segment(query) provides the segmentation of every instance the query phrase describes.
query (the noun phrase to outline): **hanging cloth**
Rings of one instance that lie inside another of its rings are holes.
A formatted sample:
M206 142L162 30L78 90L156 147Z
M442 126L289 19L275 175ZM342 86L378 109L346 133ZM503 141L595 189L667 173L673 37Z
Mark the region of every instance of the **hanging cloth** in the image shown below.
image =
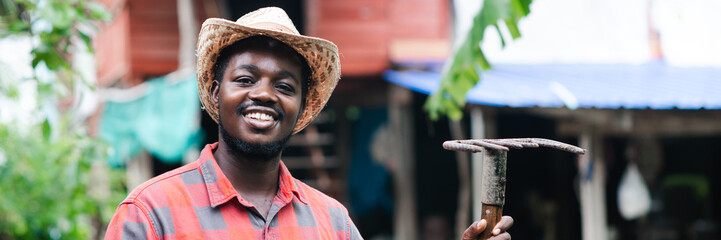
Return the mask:
M164 163L173 164L181 163L183 155L190 147L197 148L202 140L202 134L199 124L199 112L200 106L198 95L195 75L193 74L179 80L168 81L167 76L146 80L146 94L131 101L123 102L107 101L104 110L100 126L100 137L109 143L113 148L108 157L108 161L111 166L121 167L131 158L136 156L141 149L145 149Z

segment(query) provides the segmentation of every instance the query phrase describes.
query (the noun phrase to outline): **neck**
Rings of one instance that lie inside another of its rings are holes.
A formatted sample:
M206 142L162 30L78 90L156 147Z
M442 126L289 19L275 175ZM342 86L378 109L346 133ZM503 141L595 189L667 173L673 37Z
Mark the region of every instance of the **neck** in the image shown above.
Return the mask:
M263 195L273 197L277 192L278 188L279 174L280 154L270 158L260 158L256 156L249 156L233 151L221 138L217 149L213 154L219 166L223 172L228 178L235 189L238 192L243 196L250 195Z

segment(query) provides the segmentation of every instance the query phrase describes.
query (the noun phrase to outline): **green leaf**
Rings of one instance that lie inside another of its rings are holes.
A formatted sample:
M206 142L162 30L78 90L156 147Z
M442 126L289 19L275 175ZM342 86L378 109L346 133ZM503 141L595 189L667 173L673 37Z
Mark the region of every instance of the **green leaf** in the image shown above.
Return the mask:
M515 21L509 20L508 19L504 21L513 39L516 39L521 37L521 35L520 30L519 30Z
M12 22L11 22L9 26L8 27L9 32L12 33L18 34L19 33L27 31L29 29L27 23L21 20L16 20Z
M53 94L54 92L54 91L52 83L38 83L37 88L38 95L43 96L48 96Z
M41 61L45 63L48 69L52 71L57 71L61 69L70 69L69 65L66 60L61 57L54 49L50 49L44 48L46 49L36 49L35 54L35 58L33 59L34 67L37 66L36 61Z
M45 7L41 12L48 21L56 28L62 28L66 29L72 27L75 19L75 14L76 12L71 5L63 1L54 1L50 3L50 7Z
M34 68L36 68L39 63L41 60L42 59L36 56L38 55L32 54L35 55L32 60L31 62L31 66Z
M498 34L501 41L502 47L505 48L506 44L506 43L503 36L502 32L499 26L497 25L499 24L493 24L492 26L496 29Z
M511 6L514 12L515 17L516 16L527 16L530 12L530 6L531 0L511 0ZM517 18L516 20L520 19L521 18Z
M81 31L77 31L79 37L82 39L86 46L88 52L93 53L92 41L91 37L90 37L86 34Z
M19 92L17 88L13 86L10 86L6 91L7 97L11 99L18 99L19 97Z
M473 25L461 45L457 47L453 54L446 63L444 71L441 75L441 83L439 89L428 97L424 106L432 120L437 120L440 115L445 115L452 119L457 120L462 118L467 92L480 81L480 71L490 70L491 65L485 57L480 45L483 40L486 28L493 26L501 38L504 47L508 39L503 38L498 23L503 20L514 40L521 36L518 26L518 21L529 13L531 0L485 0L481 9L473 19Z
M47 118L43 121L42 126L42 131L43 137L46 141L49 140L51 133L51 127L49 122Z
M440 96L440 91L437 91L429 96L427 101L424 104L424 108L429 114L430 119L434 121L438 120L440 114L439 114L441 110L439 105L442 100Z
M482 70L487 71L485 70L489 70L493 67L490 64L490 63L486 58L481 49L477 53L476 59L475 59L477 64L481 67Z
M112 18L110 13L103 4L93 1L84 1L83 3L83 7L84 7L90 12L89 16L93 19L105 21L109 21Z

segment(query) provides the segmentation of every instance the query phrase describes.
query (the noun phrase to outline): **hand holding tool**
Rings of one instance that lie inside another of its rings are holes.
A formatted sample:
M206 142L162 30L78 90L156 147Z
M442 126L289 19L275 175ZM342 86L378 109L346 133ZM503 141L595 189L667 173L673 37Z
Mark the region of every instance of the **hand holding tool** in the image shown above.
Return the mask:
M479 239L489 239L492 235L492 230L501 219L503 206L505 201L506 171L507 152L511 148L515 149L528 148L548 147L578 154L585 154L586 150L575 146L552 140L540 138L512 138L508 139L480 139L458 140L450 140L443 143L443 147L448 150L470 152L474 153L483 152L483 174L481 190L482 194L481 201L483 203L482 210L482 218L487 220L487 227Z

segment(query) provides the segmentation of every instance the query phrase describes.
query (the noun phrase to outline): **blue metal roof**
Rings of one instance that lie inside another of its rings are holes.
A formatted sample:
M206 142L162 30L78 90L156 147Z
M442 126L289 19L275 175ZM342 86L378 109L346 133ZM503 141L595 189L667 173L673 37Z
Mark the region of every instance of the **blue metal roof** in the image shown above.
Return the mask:
M541 107L598 108L615 109L619 108L634 109L702 109L721 109L721 68L693 67L674 67L655 62L639 65L609 64L497 64L489 71L482 73L481 82L468 92L467 101L471 103L494 106L523 107ZM384 73L385 79L390 82L426 94L434 92L439 87L440 71L397 71L389 70Z

